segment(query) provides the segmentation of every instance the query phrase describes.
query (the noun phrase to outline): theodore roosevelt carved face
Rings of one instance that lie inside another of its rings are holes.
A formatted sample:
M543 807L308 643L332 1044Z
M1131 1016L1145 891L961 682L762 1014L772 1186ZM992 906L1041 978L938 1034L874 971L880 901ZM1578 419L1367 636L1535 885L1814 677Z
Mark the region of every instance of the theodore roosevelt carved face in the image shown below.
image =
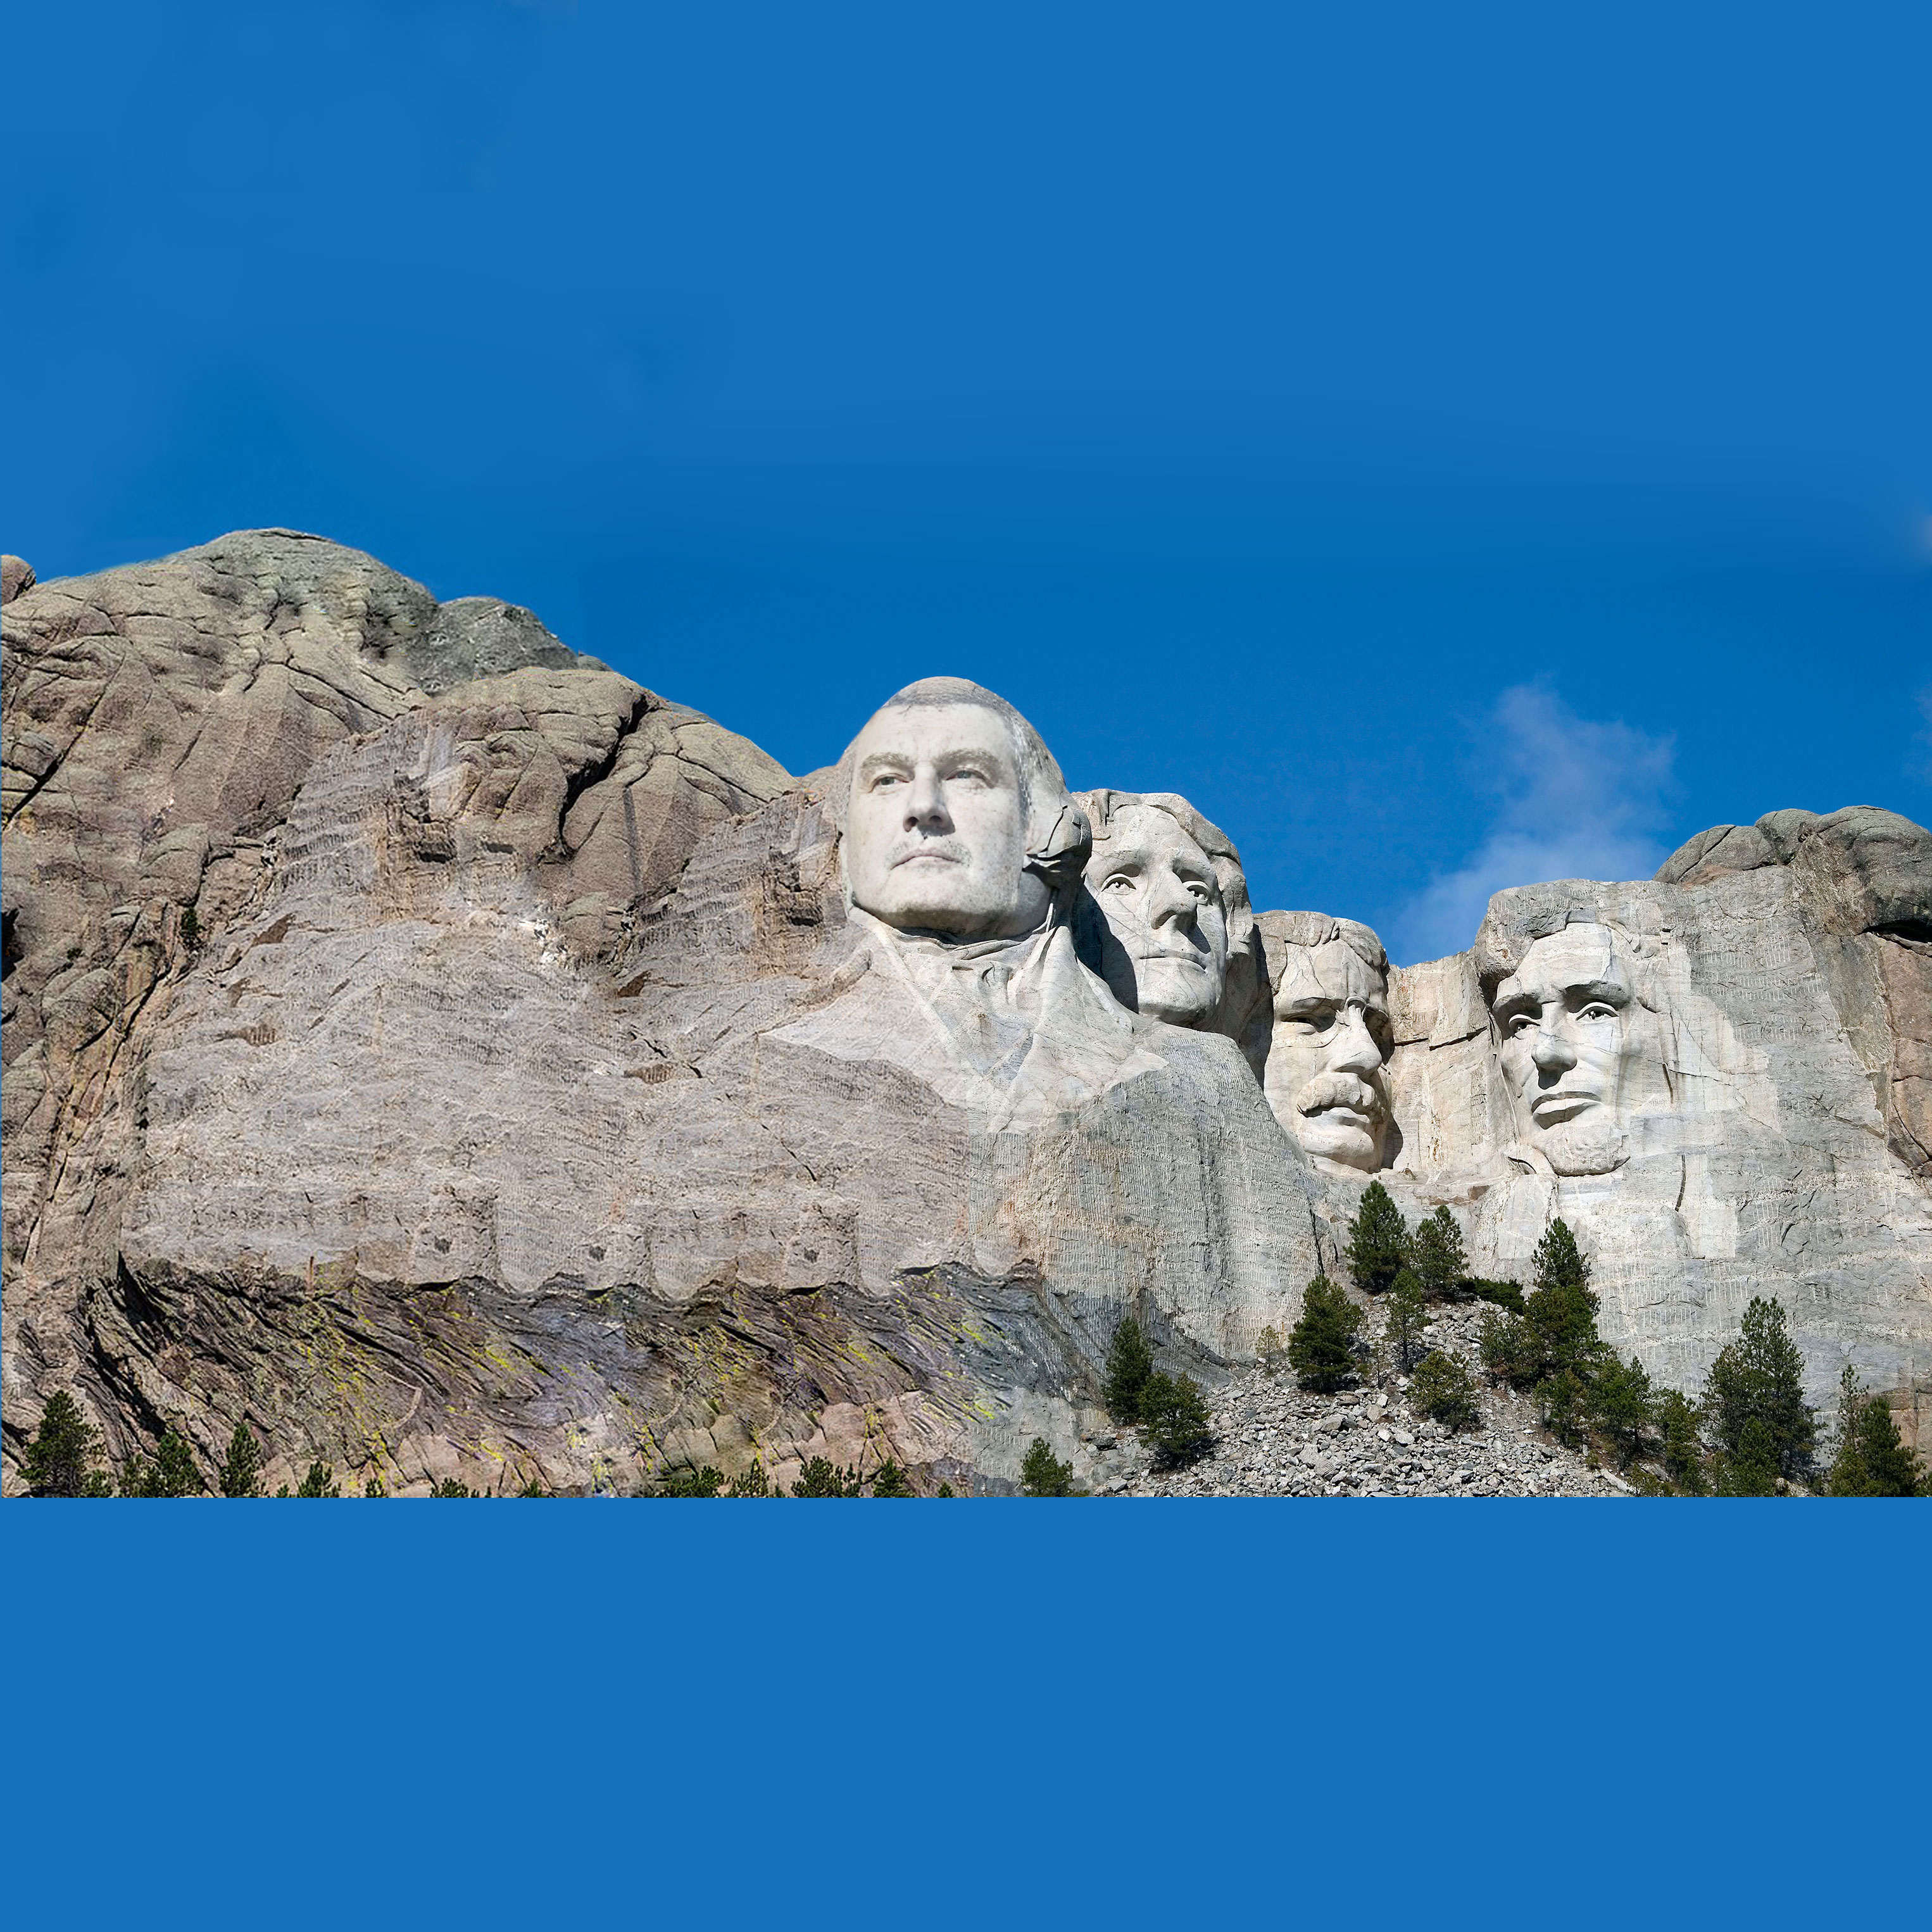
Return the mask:
M1122 1005L1175 1025L1194 1028L1208 1024L1221 1004L1227 980L1230 944L1229 908L1214 861L1174 813L1150 802L1120 798L1104 814L1096 808L1094 850L1085 871L1088 888L1106 922L1096 964Z
M1391 1117L1384 1066L1394 1040L1387 998L1387 958L1374 932L1358 922L1307 914L1267 914L1262 921L1274 992L1274 1021L1264 1076L1264 1091L1274 1114L1322 1170L1373 1173L1385 1164Z
M1490 1000L1500 1064L1514 1107L1519 1135L1560 1175L1609 1172L1625 1158L1624 1113L1634 1072L1642 1052L1632 974L1610 928L1576 923L1532 944L1514 972L1497 985Z
M1047 920L1065 866L1076 876L1087 848L1085 819L1072 806L1058 768L1030 727L999 698L962 680L932 678L901 692L870 720L848 752L844 854L848 887L853 904L899 929L964 940L1016 937L1036 931Z

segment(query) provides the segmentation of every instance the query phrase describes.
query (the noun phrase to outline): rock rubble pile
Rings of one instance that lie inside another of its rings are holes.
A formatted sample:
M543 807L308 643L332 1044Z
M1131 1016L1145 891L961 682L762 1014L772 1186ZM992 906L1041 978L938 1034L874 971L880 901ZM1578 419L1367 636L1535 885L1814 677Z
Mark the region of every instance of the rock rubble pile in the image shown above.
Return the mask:
M1131 1431L1093 1442L1103 1475L1096 1488L1103 1496L1599 1496L1630 1494L1630 1486L1608 1469L1588 1468L1583 1455L1558 1444L1542 1426L1531 1399L1481 1384L1482 1424L1478 1430L1454 1434L1412 1413L1406 1399L1408 1378L1387 1366L1359 1386L1330 1396L1300 1390L1286 1369L1274 1375L1260 1367L1235 1376L1210 1397L1216 1442L1209 1454L1188 1467L1155 1471ZM1426 1334L1430 1343L1474 1364L1481 1311L1437 1309Z

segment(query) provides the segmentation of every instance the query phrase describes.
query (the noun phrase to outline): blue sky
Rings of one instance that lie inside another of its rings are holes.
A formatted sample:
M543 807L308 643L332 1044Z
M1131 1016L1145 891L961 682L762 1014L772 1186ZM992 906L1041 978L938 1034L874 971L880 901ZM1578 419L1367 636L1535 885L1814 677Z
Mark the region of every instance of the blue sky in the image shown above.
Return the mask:
M961 672L1001 689L1039 723L1075 783L1182 790L1237 838L1259 901L1365 917L1408 959L1466 944L1488 890L1535 874L1639 873L1706 824L1863 801L1932 818L1932 245L1926 217L1932 17L1919 8L1409 8L537 5L64 6L9 17L9 108L0 125L9 214L0 539L48 577L163 553L241 526L290 524L361 545L446 596L489 592L532 606L568 640L753 737L796 771L830 760L880 697L919 674Z

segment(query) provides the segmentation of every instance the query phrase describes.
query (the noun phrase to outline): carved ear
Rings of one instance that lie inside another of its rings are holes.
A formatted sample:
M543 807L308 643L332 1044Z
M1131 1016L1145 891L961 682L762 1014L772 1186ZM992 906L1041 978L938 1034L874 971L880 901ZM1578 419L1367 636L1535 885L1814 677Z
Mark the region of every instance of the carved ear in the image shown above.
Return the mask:
M1086 814L1070 800L1060 810L1044 842L1028 854L1025 869L1036 874L1057 892L1069 889L1081 878L1093 845L1091 827Z

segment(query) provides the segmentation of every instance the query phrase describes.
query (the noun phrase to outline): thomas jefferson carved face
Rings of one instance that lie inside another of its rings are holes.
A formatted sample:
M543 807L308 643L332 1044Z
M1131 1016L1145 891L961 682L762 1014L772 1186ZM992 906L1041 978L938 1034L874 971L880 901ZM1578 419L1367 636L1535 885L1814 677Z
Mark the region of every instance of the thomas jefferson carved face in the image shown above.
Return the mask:
M1115 943L1105 948L1102 966L1110 988L1123 1005L1177 1026L1201 1027L1214 1015L1222 998L1229 957L1227 910L1214 864L1192 836L1166 811L1146 804L1117 806L1087 866L1085 879Z
M1630 1075L1641 1052L1635 997L1629 970L1609 928L1601 926L1577 924L1532 944L1516 972L1498 984L1491 1000L1501 1064L1525 1142L1544 1155L1557 1174L1610 1172L1626 1157L1622 1115Z
M1318 1169L1373 1173L1383 1165L1390 1114L1384 1064L1393 1042L1384 967L1376 964L1339 935L1315 945L1287 946L1274 1000L1275 1020L1265 1072L1265 1094L1276 1117L1296 1136Z
M989 706L966 702L890 704L868 722L853 746L844 854L852 902L894 927L964 939L1017 936L1034 930L1046 919L1052 902L1048 884L1027 868L1029 808L1019 747L1007 720Z

